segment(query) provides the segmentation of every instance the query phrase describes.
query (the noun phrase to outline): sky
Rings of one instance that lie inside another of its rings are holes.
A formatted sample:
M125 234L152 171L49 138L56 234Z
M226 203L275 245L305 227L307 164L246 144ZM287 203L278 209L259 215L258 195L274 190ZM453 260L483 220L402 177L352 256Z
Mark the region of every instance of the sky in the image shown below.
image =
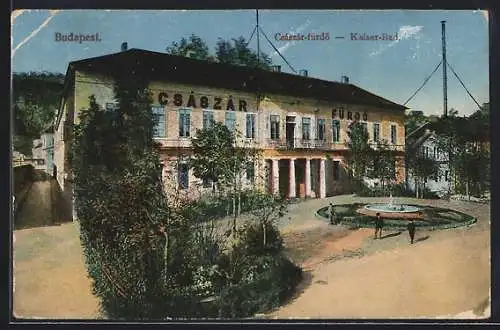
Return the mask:
M440 62L442 54L441 21L446 20L447 62L452 66L479 104L489 101L489 45L487 11L444 10L420 11L398 10L371 11L353 10L259 10L259 25L267 36L295 70L306 69L311 77L340 82L342 75L349 76L350 83L402 105L422 84ZM128 47L163 52L173 42L193 34L202 38L213 53L218 38L229 39L243 36L248 40L256 24L255 10L143 10L27 10L13 12L11 17L12 29L12 72L43 71L65 73L69 62L118 52L122 42L128 42ZM440 67L423 88L407 105L412 110L419 110L428 115L439 115L443 113L443 88L442 67ZM459 115L470 115L478 107L448 68L448 108L458 109ZM281 65L283 72L292 72L261 33L260 49L271 56L274 64ZM55 41L57 34L98 34L100 41L72 42ZM276 40L286 34L328 34L330 40L306 40L296 41ZM359 40L362 34L377 35L384 39L397 34L398 40ZM248 46L257 50L256 34Z

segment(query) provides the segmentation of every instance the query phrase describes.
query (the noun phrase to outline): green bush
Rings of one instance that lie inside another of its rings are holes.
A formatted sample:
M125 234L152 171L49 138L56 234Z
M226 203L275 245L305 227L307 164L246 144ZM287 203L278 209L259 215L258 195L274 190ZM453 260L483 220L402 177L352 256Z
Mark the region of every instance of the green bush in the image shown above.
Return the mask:
M193 200L186 203L180 211L183 216L189 216L200 222L204 222L217 219L220 219L232 214L233 202L233 194L230 193L222 196L206 196L203 198L197 200ZM243 190L240 194L241 212L243 213L251 211L256 207L256 201L261 193L251 190ZM227 212L229 209L229 215Z
M276 255L267 255L247 257L244 262L240 265L240 280L236 283L226 286L221 292L220 305L219 303L220 314L224 317L246 317L254 315L255 313L268 311L278 306L291 296L295 288L302 278L302 271L281 253Z
M283 241L277 228L269 223L266 227L266 242L264 246L264 227L259 224L251 224L240 230L238 243L232 250L227 258L219 264L221 269L230 274L228 283L219 292L220 298L218 305L219 315L226 317L244 317L251 316L258 312L264 312L276 307L289 297L303 277L301 268L293 264L283 253Z
M270 224L265 225L259 224L252 224L245 227L240 231L240 239L238 248L243 250L240 252L250 257L251 256L274 255L282 251L283 251L283 240L278 229L274 226ZM265 228L265 238L264 235L264 226Z

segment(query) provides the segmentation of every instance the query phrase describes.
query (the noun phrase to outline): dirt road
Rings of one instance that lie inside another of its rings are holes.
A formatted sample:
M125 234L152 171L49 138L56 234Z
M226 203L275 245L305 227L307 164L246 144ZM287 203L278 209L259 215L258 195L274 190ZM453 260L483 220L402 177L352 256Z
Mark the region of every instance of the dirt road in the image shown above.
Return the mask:
M87 278L77 230L72 222L58 226L18 230L14 232L14 260L13 277L14 283L13 304L14 316L21 318L32 318L83 319L96 318L98 314L98 300L91 294L91 281Z
M412 245L406 244L398 249L388 250L359 258L354 258L328 263L323 263L309 274L311 283L297 299L272 314L271 318L398 318L435 317L443 315L454 315L477 308L488 299L490 291L489 234L485 232L462 229L447 233L434 240L428 240Z

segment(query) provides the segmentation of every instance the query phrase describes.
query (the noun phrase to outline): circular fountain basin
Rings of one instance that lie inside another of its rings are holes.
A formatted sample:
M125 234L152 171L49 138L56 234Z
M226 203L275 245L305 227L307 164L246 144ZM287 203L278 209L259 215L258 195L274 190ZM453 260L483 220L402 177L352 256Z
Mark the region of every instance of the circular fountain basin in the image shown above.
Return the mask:
M423 219L423 213L421 212L421 208L415 206L405 205L399 205L377 204L369 204L357 210L358 214L370 216L375 216L378 212L382 218L397 219Z
M364 208L369 210L381 212L389 212L406 213L417 212L421 210L421 208L415 206L405 205L397 205L377 204L369 204L364 206Z
M402 205L407 212L395 211L400 204L391 205L393 203L383 204L382 208L378 207L381 204L350 203L352 204L340 204L334 205L334 211L340 218L340 224L353 228L373 228L375 213L380 213L384 220L384 227L396 230L406 230L407 220L413 219L416 227L429 230L453 228L472 225L478 220L474 216L450 209L426 205ZM316 215L326 221L330 221L330 210L329 206L324 206L317 211Z

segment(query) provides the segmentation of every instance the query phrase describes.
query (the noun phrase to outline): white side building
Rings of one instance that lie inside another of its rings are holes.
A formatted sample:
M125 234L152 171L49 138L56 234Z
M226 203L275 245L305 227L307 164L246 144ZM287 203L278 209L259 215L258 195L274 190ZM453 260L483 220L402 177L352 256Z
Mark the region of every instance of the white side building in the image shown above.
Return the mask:
M431 159L439 163L439 168L438 175L433 178L428 178L425 183L426 188L440 196L442 196L448 193L452 182L449 167L449 161L447 153L446 153L439 149L437 141L436 133L427 131L422 138L417 141L415 146L414 152L419 152ZM408 185L411 190L415 190L415 178L412 176L411 171L408 171Z

